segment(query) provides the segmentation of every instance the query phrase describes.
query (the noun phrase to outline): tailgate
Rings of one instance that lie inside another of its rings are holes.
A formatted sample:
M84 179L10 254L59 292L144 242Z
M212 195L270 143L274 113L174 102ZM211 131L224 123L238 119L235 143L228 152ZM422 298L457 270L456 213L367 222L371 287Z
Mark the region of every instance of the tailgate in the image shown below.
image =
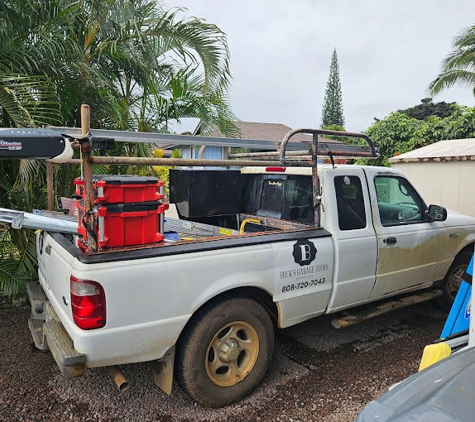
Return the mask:
M69 306L70 298L70 281L71 269L76 258L71 255L67 250L58 243L45 231L42 231L37 234L36 242L38 263L38 271L39 281L43 288L50 302L63 324L67 327L72 320L71 306Z

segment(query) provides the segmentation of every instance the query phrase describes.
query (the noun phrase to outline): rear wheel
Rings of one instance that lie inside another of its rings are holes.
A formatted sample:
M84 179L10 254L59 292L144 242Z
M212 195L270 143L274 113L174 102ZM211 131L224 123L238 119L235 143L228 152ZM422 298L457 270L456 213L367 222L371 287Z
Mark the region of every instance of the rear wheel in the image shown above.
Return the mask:
M443 281L442 287L443 295L438 300L440 307L446 311L450 310L463 280L462 277L468 266L472 256L472 252L461 252L455 259L448 271Z
M177 379L183 389L200 404L211 407L218 407L230 404L248 395L262 380L266 373L273 355L274 341L273 324L267 312L258 302L247 298L232 298L224 300L200 313L185 332L177 350L176 363L176 371Z

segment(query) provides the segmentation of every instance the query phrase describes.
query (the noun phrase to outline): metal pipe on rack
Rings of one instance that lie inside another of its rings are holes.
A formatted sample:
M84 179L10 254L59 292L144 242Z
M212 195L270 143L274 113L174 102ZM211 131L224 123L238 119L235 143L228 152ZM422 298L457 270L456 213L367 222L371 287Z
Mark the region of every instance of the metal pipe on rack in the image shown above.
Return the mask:
M282 166L281 161L253 160L233 160L195 159L163 158L131 157L94 156L91 156L90 160L92 164L125 165L131 165L154 166L158 165L182 167L195 166L220 167L234 166L238 167L249 166L262 166L277 167ZM302 162L290 161L286 166L293 167L307 167L311 166L311 162L309 161ZM75 159L71 159L65 162L67 164L80 164L80 160Z
M53 176L53 164L51 160L46 160L46 168L47 190L47 208L50 212L54 210L54 197Z
M312 152L312 169L313 191L313 203L314 219L314 223L316 227L320 227L320 217L321 213L320 208L320 180L318 174L317 164L318 144L318 133L313 133L313 138L311 154Z
M95 219L93 211L94 203L94 193L92 183L92 171L91 156L92 144L90 140L87 136L90 131L90 109L88 105L83 104L81 107L81 123L82 137L81 141L82 165L82 171L84 180L85 198L84 196L85 215L84 217L87 221L87 229L90 234L87 239L87 246L89 251L94 252L98 250L97 242L95 235Z

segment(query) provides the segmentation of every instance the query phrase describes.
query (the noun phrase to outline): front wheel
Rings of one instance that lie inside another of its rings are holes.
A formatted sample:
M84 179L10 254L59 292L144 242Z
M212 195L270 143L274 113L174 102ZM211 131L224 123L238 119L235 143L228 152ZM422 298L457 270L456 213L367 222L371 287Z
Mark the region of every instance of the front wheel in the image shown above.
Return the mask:
M263 379L272 359L274 344L274 333L272 321L263 307L254 300L246 298L230 298L222 301L200 312L184 333L178 348L176 358L176 373L179 384L193 399L204 406L217 407L228 405L248 395Z
M438 303L441 308L446 311L450 311L462 281L463 281L462 276L469 264L472 256L472 252L461 252L454 260L443 281L442 287L443 295L438 299Z

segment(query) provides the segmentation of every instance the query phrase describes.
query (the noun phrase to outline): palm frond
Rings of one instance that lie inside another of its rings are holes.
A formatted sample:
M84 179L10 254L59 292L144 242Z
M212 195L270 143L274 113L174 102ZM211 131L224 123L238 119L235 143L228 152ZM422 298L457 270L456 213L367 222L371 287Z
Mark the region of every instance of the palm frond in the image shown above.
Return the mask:
M430 83L429 88L430 93L434 95L459 83L470 88L475 96L475 25L465 29L460 35L455 38L453 50L446 56L442 63L443 69L435 79Z
M19 292L24 292L28 282L36 278L36 263L35 236L33 230L23 231L22 235L25 237L24 247L20 250L12 243L9 232L4 228L0 230L0 295L5 295L11 298Z
M0 74L0 106L11 119L17 127L31 127L44 124L59 123L61 120L58 105L58 101L54 86L46 76L22 76L10 74Z

